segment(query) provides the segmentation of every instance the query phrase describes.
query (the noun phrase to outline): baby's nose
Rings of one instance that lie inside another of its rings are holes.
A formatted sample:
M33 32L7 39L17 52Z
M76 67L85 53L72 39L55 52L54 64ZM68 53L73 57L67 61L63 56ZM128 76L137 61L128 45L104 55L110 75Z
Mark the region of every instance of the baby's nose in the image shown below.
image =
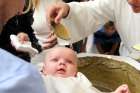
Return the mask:
M62 59L63 60L59 60L59 65L65 65L66 62Z

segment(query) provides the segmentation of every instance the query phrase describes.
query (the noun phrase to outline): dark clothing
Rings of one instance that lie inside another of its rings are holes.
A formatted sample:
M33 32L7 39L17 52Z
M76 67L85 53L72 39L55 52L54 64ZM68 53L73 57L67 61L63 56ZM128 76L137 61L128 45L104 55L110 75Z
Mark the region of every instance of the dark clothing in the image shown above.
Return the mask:
M67 45L64 47L71 48L78 53L82 52L81 49L83 45L83 40L80 40L80 41L73 43L71 47L71 45Z
M37 49L39 51L41 51L41 47L38 43L38 41L35 36L34 33L34 32L31 26L33 22L33 11L29 11L28 13L21 15L17 15L13 17L9 20L8 21L4 27L3 26L3 30L1 34L0 35L0 48L2 48L21 58L27 61L30 61L30 57L28 53L22 52L15 51L17 50L11 45L10 36L11 34L15 34L16 35L20 32L22 32L27 33L31 42L33 47Z
M83 45L83 40L81 40L77 42L72 44L73 48L73 50L74 50L78 53L82 52L81 49Z
M117 32L116 32L109 36L110 35L108 35L103 31L96 31L98 32L94 33L94 42L95 44L100 43L103 50L104 50L104 54L105 52L109 52L112 48L113 44L118 43L120 44L121 40ZM118 53L119 46L118 49L117 49L115 54L119 54Z

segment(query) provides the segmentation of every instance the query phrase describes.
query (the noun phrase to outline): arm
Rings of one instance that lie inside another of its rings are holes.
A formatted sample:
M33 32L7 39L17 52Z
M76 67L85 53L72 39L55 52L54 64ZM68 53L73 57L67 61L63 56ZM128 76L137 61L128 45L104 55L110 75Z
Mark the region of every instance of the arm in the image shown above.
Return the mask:
M114 34L114 38L113 36L112 39L113 44L111 49L109 53L111 54L115 54L116 50L119 48L121 40L120 37L116 31Z
M94 42L93 42L96 46L97 49L99 53L104 54L105 53L103 48L102 45L104 41L105 38L102 37L104 37L103 33L99 30L98 31L94 33Z
M115 45L114 43L109 53L110 54L115 54L115 53L119 46L119 43L116 42Z
M69 14L66 19L66 20L63 21L66 26L67 26L68 30L72 32L71 34L72 38L72 41L76 41L84 38L90 34L98 30L96 29L102 24L103 24L109 20L115 21L113 20L115 20L114 16L114 12L115 0L94 0L96 1L82 2L81 3L75 2L69 3L70 9Z
M101 46L100 42L98 42L97 44L96 42L96 47L99 53L104 54L104 51Z

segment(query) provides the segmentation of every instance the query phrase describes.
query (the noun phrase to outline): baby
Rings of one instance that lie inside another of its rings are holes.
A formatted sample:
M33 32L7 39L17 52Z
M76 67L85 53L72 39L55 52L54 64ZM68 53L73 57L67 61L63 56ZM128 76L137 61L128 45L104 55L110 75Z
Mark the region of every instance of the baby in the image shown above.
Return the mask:
M77 67L77 63L76 63L78 59L76 53L72 50L68 48L61 47L57 47L50 50L47 54L45 58L45 63L44 61L42 72L45 76L44 79L46 79L45 82L46 80L47 91L49 91L53 93L103 93L101 92L95 88L94 88L90 82L82 73L78 72ZM127 85L125 84L124 84L120 86L112 93L130 93L130 92ZM53 92L51 91L49 90L53 90Z
M20 54L18 55L23 55L25 53L29 54L28 55L27 59L28 57L30 61L31 57L32 57L36 54L39 53L39 50L36 46L40 44L36 43L31 42L31 41L27 33L23 32L19 32L17 35L11 34L10 37L12 46L16 49L16 52L20 52ZM24 59L25 58L27 57L24 57L20 56L20 57Z

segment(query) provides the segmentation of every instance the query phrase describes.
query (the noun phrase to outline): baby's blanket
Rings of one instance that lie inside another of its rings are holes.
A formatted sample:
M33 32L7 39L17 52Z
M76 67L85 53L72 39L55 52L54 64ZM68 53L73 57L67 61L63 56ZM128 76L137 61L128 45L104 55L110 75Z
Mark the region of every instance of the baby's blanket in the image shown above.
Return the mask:
M82 73L78 72L77 77L71 77L65 78L59 77L49 76L45 76L43 77L45 81L47 90L47 93L101 93L100 91L93 87L92 86L91 82L85 77Z

